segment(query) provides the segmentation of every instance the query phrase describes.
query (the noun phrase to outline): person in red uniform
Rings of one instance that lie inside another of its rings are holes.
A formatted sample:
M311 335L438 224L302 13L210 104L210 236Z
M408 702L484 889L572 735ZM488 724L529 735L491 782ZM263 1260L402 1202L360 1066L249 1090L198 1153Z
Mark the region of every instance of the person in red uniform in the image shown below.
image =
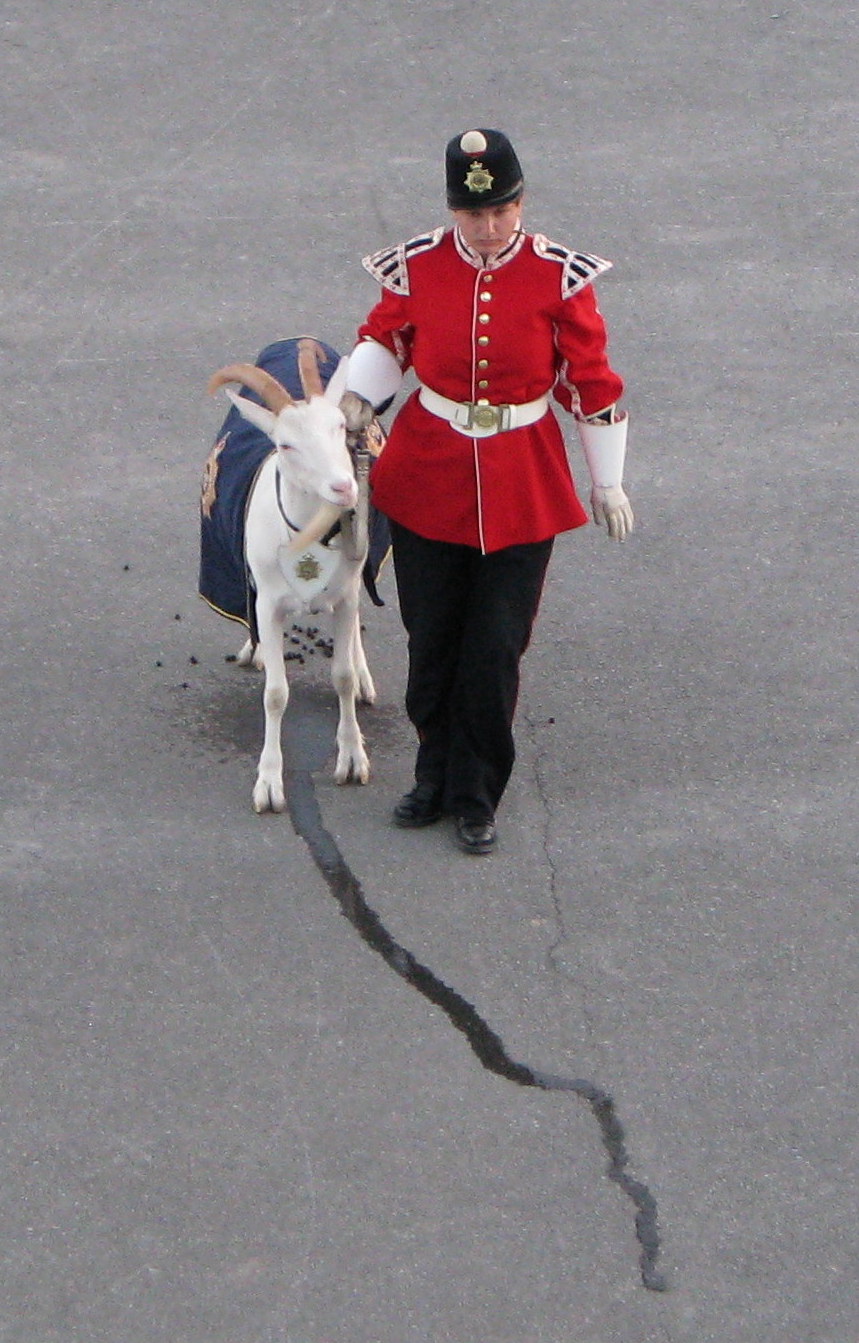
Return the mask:
M624 540L633 527L632 511L622 485L627 419L616 409L624 384L608 362L606 331L592 283L611 263L523 231L521 218L524 184L520 162L507 136L485 127L452 138L446 149L447 200L454 222L369 256L362 264L382 287L381 297L359 329L342 406L350 430L359 428L398 391L404 372L412 368L419 385L398 411L371 477L374 504L390 521L398 599L410 650L405 706L418 735L414 786L394 808L394 821L403 828L429 825L446 813L454 817L457 842L469 854L489 853L496 843L496 813L516 757L512 733L522 656L528 645L555 536L588 521L573 482L563 437L549 398L574 415L592 480L591 513L613 538Z

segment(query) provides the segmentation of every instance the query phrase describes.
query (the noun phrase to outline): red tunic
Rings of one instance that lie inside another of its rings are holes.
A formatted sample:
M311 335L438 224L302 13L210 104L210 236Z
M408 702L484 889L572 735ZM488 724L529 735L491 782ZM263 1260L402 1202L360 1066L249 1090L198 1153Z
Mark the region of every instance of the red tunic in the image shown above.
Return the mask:
M555 245L540 235L518 234L500 255L484 264L455 231L438 230L367 258L363 264L383 285L382 297L359 330L359 338L372 338L393 352L404 371L412 366L420 382L456 402L484 399L493 405L528 402L550 392L566 410L589 415L616 403L624 386L607 362L605 326L590 282L611 263ZM395 416L385 449L372 470L373 502L385 515L427 538L474 546L488 553L510 545L540 541L588 521L573 484L562 434L552 409L531 425L475 439L424 408L415 392Z

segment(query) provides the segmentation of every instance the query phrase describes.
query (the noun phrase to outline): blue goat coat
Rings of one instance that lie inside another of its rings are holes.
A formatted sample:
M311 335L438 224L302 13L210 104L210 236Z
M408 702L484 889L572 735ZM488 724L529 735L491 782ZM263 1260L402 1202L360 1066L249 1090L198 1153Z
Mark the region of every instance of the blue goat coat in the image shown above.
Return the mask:
M245 519L250 492L262 464L274 450L271 440L232 406L221 426L204 469L200 505L200 561L198 591L207 603L220 614L253 627L252 606L255 596L245 558ZM304 398L298 367L298 339L276 341L262 350L255 363L276 378L295 400ZM370 506L370 551L364 573L365 584L376 604L382 604L375 592L375 581L390 545L386 520ZM337 351L323 342L318 342L326 359L319 364L322 383L326 386L341 360ZM252 390L242 386L241 395L260 404L262 399Z

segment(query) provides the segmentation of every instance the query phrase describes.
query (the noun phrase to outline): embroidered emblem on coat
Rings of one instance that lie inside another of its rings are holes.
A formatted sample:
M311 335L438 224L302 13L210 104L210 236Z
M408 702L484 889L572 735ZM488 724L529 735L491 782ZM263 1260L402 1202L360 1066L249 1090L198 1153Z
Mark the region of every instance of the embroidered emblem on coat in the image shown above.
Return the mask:
M567 299L584 288L600 275L612 267L612 263L597 256L575 251L564 246L553 242L541 234L535 234L533 240L534 251L539 256L557 263L562 267L561 284L562 299Z
M406 296L410 294L408 263L411 258L438 245L444 234L444 227L440 226L436 229L391 247L387 247L363 259L362 264L371 276L386 289L398 295Z
M372 458L376 458L381 454L386 442L386 435L378 420L374 419L364 432L363 439L363 446Z
M201 510L204 517L210 520L217 497L217 482L219 470L219 458L226 445L229 435L225 435L217 442L205 463L201 488Z
M464 180L465 184L469 191L476 193L480 193L491 190L494 179L493 175L478 161L473 161L470 166L469 171Z

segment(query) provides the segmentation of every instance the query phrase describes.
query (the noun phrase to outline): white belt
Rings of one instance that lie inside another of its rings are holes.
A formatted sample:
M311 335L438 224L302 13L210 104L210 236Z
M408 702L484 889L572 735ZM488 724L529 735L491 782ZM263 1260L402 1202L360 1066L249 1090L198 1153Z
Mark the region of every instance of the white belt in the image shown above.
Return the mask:
M458 402L443 396L422 384L418 395L422 405L430 412L448 421L453 428L471 437L482 437L532 424L541 419L548 409L549 397L545 395L527 403L499 405L494 405L484 402Z

